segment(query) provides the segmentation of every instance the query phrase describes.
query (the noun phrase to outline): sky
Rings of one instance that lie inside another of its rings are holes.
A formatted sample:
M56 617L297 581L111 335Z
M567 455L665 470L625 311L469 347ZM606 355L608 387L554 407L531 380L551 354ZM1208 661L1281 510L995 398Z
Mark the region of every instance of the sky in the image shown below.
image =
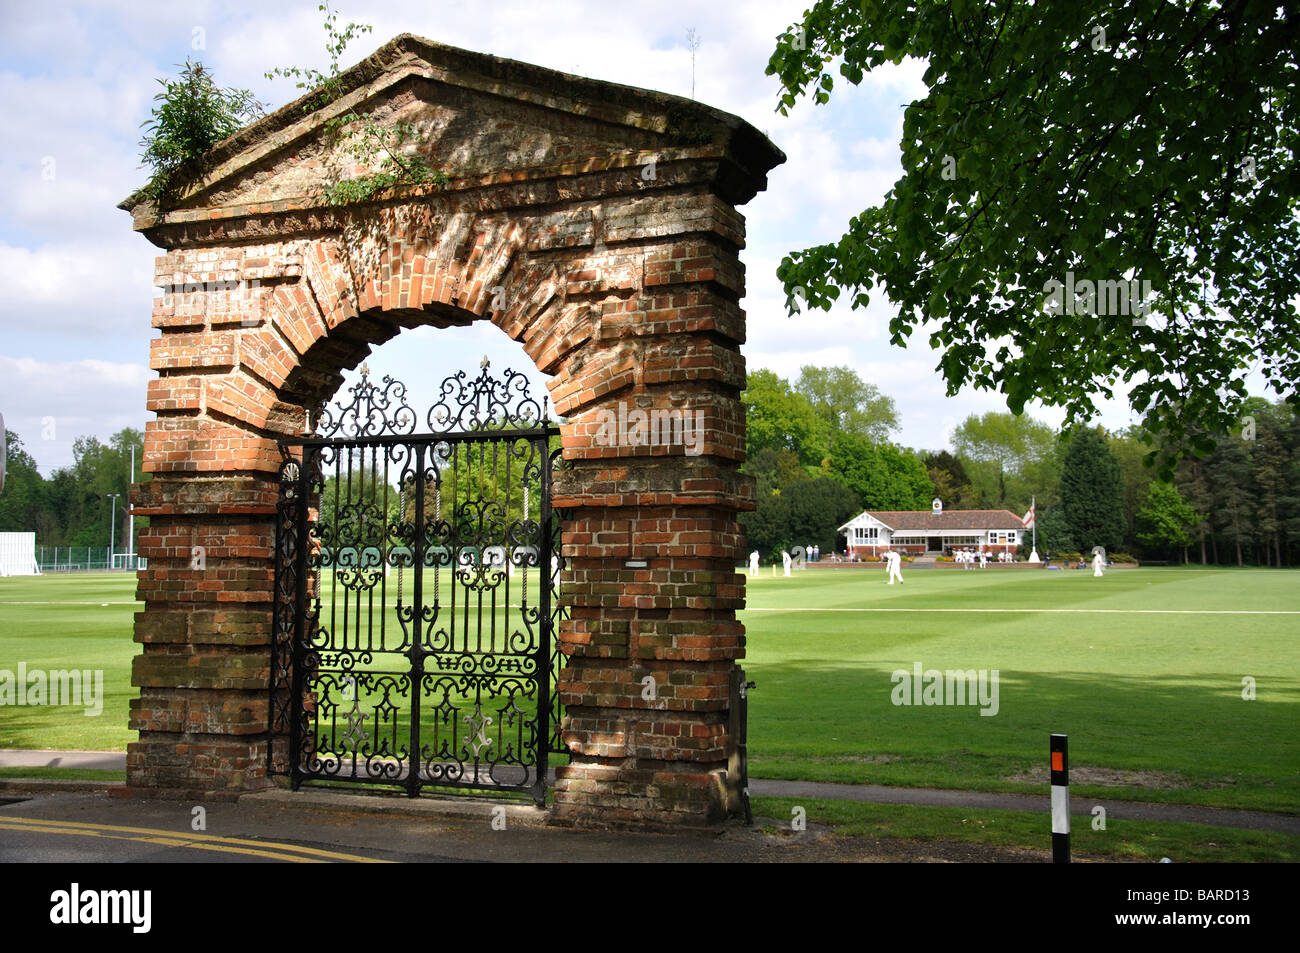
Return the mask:
M174 76L187 58L201 59L221 86L247 88L272 109L298 97L292 81L264 77L274 66L329 67L318 2L189 2L185 0L67 3L0 0L0 194L0 267L8 292L0 297L0 413L45 474L73 463L73 439L87 434L105 441L124 426L142 429L152 415L144 410L148 368L155 249L116 205L147 180L138 145L161 76ZM895 400L901 424L894 441L919 449L941 449L965 416L1007 408L1001 394L968 390L950 398L922 333L904 350L888 343L889 302L787 317L776 267L788 251L838 239L851 217L880 201L901 173L898 145L904 106L925 95L923 62L909 61L870 73L859 87L839 86L826 106L802 102L786 118L776 112L779 83L763 73L777 36L800 16L806 0L729 3L497 0L490 4L340 0L339 25L355 20L374 28L351 42L339 64L346 69L401 32L603 80L690 96L693 64L686 31L695 29L694 98L744 118L768 135L789 158L769 175L769 188L741 209L747 220L747 341L743 349L749 369L768 368L792 380L804 365L848 365ZM371 373L406 380L417 408L442 378L461 369L476 371L482 358L538 376L520 346L483 321L470 328L408 331L377 349L368 362ZM1123 399L1097 399L1098 422L1119 429L1134 421ZM1058 426L1060 411L1031 404L1029 414Z

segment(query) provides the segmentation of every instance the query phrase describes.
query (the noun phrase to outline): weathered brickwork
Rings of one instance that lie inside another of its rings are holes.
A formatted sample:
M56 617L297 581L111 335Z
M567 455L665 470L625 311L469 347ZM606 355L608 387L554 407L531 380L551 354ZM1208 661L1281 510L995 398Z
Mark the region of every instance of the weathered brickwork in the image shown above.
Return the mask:
M736 209L761 188L781 153L743 121L686 100L577 78L403 36L345 75L345 98L309 116L294 103L216 148L212 173L164 212L133 198L124 203L139 230L159 247L153 340L144 466L153 479L133 491L135 510L151 520L139 547L150 568L140 573L134 682L142 694L132 706L128 788L138 794L221 797L264 787L278 438L302 433L309 411L334 395L344 371L405 328L490 321L522 346L548 381L569 467L556 473L555 504L569 514L562 542L570 567L561 588L573 614L557 637L570 661L557 688L569 712L562 733L575 758L558 771L556 821L577 824L706 824L727 813L729 672L743 653L744 578L733 571L744 544L735 515L752 504L752 487L737 471L744 458L743 265L744 221ZM362 207L332 208L320 196L331 176L366 172L320 129L332 114L352 108L420 128L424 154L451 177L447 185L399 188ZM600 423L621 411L688 415L696 442L610 443Z

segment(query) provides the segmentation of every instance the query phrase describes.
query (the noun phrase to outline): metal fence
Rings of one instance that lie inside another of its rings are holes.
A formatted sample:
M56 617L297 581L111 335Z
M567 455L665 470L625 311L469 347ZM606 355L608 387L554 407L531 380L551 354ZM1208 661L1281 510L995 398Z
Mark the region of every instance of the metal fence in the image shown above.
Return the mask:
M133 571L147 568L147 559L140 558L138 554L112 553L109 547L53 546L35 546L38 567L42 573L54 572L101 571L117 570L122 571Z

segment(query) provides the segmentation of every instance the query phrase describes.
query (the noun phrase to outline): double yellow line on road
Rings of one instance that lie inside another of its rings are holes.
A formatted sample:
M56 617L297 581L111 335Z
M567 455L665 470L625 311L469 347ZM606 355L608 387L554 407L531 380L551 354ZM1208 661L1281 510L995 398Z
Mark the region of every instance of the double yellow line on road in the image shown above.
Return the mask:
M168 847L179 847L252 856L295 863L346 862L371 863L389 863L371 857L277 842L211 835L204 833L187 833L148 828L98 824L0 815L0 830L125 840Z

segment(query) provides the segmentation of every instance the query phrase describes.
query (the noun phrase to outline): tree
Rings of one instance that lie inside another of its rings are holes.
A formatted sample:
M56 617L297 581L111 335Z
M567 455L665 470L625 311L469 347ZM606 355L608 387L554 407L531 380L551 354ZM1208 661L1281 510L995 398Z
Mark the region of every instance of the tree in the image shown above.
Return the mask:
M836 480L824 476L799 484L796 489L782 495L789 501L789 544L807 548L816 545L820 551L828 554L837 551L837 528L859 513L862 508L856 493Z
M1286 542L1284 550L1284 564L1293 564L1300 556L1300 414L1292 413L1286 423L1285 428L1286 442L1290 455L1286 473L1286 488L1281 500L1283 509L1282 528Z
M1038 552L1045 558L1047 554L1057 555L1067 552L1079 552L1084 548L1072 534L1065 518L1063 508L1058 505L1039 509L1036 513L1036 534L1028 531L1022 534L1022 541L1018 551L1021 558L1027 558L1031 551L1036 536Z
M793 452L786 450L777 451L768 447L746 461L745 471L756 478L756 497L761 497L780 492L781 488L798 481L811 479Z
M787 550L791 544L790 515L790 499L779 492L756 499L756 510L740 513L738 521L745 534L746 550L758 550L761 558L771 563L778 559L783 548Z
M791 314L806 305L827 309L844 290L855 307L865 307L877 288L900 310L891 321L892 342L902 346L919 326L934 327L929 342L944 351L939 367L953 395L964 385L1001 390L1017 414L1032 397L1067 409L1069 425L1092 418L1094 394L1129 382L1129 401L1160 446L1162 476L1188 448L1205 452L1235 424L1246 390L1245 377L1256 367L1291 404L1300 403L1300 215L1294 156L1300 143L1293 93L1297 60L1295 9L1251 2L1100 0L1045 4L888 0L819 0L779 40L766 69L783 84L778 110L788 112L802 95L826 103L839 78L856 85L873 69L909 56L926 60L928 95L908 105L903 114L902 175L880 205L853 217L840 241L790 253L778 268Z
M853 490L867 509L892 510L928 509L935 490L920 459L914 454L887 443L878 446L859 436L843 432L835 435L829 463L829 474Z
M853 490L867 509L887 508L882 503L886 497L889 477L880 454L875 445L862 437L847 433L840 433L835 435L828 463L829 474Z
M822 477L810 479L800 472L794 482L758 496L755 510L740 514L739 521L746 534L746 548L757 549L768 562L778 560L782 550L789 551L795 546L806 548L816 545L826 553L834 552L837 544L837 528L861 511L860 501L854 492L834 478Z
M1231 438L1219 444L1207 465L1207 475L1211 489L1211 516L1216 533L1233 552L1237 566L1245 565L1245 556L1256 541L1255 519L1257 500L1253 485L1252 461L1246 440Z
M1148 486L1144 505L1137 516L1137 539L1145 545L1156 547L1180 549L1183 563L1187 562L1187 549L1196 539L1194 532L1202 518L1181 496L1174 484L1161 481L1153 481Z
M4 488L0 495L0 532L24 532L39 531L44 502L44 481L37 469L35 461L24 449L18 434L5 429L6 445L5 451L6 465Z
M952 445L965 464L978 500L985 507L1028 506L1031 496L1037 496L1039 486L1050 491L1043 496L1046 504L1060 473L1055 454L1058 433L1052 427L1027 416L1000 412L989 412L981 416L970 415L953 432Z
M151 476L138 470L143 459L141 432L127 427L112 436L107 446L90 437L78 437L73 443L74 465L56 470L48 480L42 477L16 434L8 434L9 477L4 493L0 495L0 531L36 531L38 545L107 546L112 534L125 551L129 494L131 481L130 456L132 445L136 450L136 482L146 482ZM135 521L137 530L148 524L142 516ZM112 518L117 520L115 533L109 529ZM110 494L119 495L115 503L107 499Z
M1109 550L1118 550L1124 538L1123 484L1119 466L1110 452L1105 435L1099 428L1079 427L1069 432L1069 445L1065 456L1060 490L1062 515L1069 534L1084 549L1101 546Z
M934 487L919 456L910 450L886 443L880 446L880 454L888 475L890 496L884 503L879 505L883 508L902 510L928 510L935 494Z
M1177 484L1180 494L1201 517L1195 529L1200 549L1200 561L1203 566L1208 562L1207 542L1212 545L1214 540L1212 526L1209 517L1213 503L1211 490L1202 460L1190 458L1181 461L1178 470Z
M1142 443L1136 427L1110 436L1109 443L1110 450L1120 467L1124 488L1125 535L1124 544L1125 551L1131 551L1130 542L1137 543L1137 515L1146 500L1148 489L1154 478L1153 472L1142 463L1147 447Z
M846 366L824 368L804 365L794 387L795 392L806 398L830 434L844 431L878 442L886 441L899 426L896 408L892 399L864 380L854 371Z
M969 477L963 464L960 459L947 450L937 451L924 455L922 462L933 485L935 495L950 509L967 509L978 508Z
M827 428L806 397L795 392L787 381L771 370L759 369L749 373L745 391L740 395L746 410L746 455L752 458L764 449L785 450L795 453L804 466L818 467L827 452Z
M1251 455L1252 459L1259 535L1263 547L1262 562L1283 565L1282 543L1289 499L1288 488L1288 471L1292 454L1286 443L1285 421L1273 407L1264 407L1255 415L1256 437Z

